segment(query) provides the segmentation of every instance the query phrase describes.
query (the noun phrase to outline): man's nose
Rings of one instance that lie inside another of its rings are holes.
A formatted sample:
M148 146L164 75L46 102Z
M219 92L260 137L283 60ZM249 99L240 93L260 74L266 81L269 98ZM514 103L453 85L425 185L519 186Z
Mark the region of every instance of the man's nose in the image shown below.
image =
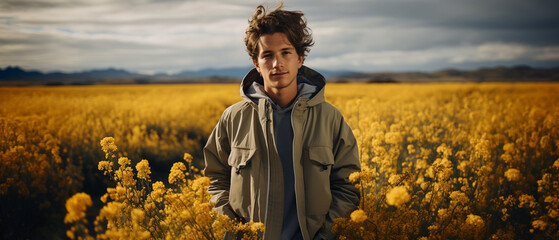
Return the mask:
M280 56L275 56L273 60L273 67L276 68L280 67L281 66L283 62Z

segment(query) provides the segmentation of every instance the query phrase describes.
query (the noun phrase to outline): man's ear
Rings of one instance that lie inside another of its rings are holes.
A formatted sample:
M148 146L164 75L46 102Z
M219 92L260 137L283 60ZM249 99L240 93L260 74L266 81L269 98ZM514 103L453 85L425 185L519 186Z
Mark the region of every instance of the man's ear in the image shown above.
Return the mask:
M256 59L252 59L252 61L257 71L260 73L260 68L257 60Z
M299 56L299 63L298 68L301 68L303 64L304 60L304 56Z

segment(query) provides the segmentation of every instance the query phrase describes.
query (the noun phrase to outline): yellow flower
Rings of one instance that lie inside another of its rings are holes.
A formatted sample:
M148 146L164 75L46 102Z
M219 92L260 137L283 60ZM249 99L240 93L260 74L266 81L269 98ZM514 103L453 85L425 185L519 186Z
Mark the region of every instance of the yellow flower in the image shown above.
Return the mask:
M442 208L437 211L439 216L439 218L443 219L443 218L447 217L448 211L448 209Z
M398 184L401 179L401 175L398 174L394 174L389 177L388 181L391 185L395 185Z
M549 203L553 205L559 205L559 198L554 196L547 196L544 200L544 202Z
M466 223L477 227L480 228L484 226L484 221L480 216L472 214L469 214L466 219Z
M103 203L107 203L107 202L109 195L110 194L106 193L104 195L100 197L100 199Z
M360 173L361 172L354 172L350 174L349 178L349 182L351 183L355 183L359 181Z
M352 222L360 223L364 221L368 218L366 212L360 209L353 211L350 216Z
M513 168L509 168L504 174L508 181L517 181L521 180L522 175L521 174L519 170Z
M106 161L100 161L98 165L98 170L103 171L105 175L111 172L112 172L112 162Z
M115 140L113 137L104 137L100 142L101 147L102 145L102 149L106 154L106 158L108 155L109 151L111 151L113 152L117 150L117 146L114 144Z
M148 180L151 173L149 163L146 159L142 160L137 164L136 163L137 176L139 179L143 179Z
M133 208L135 209L132 209L131 214L132 220L138 222L143 220L145 216L145 212L141 209L137 208Z
M100 210L99 217L102 218L110 219L118 216L118 215L122 209L122 208L126 206L122 203L118 202L109 202Z
M191 185L193 190L197 191L200 190L204 190L205 192L206 188L210 185L210 178L208 177L198 177L194 181L193 180Z
M165 186L164 186L163 182L159 181L156 182L152 184L153 189L150 195L155 202L159 202L163 201L163 195L165 194L166 190Z
M414 154L416 152L415 149L414 145L412 144L408 144L407 146L407 150L409 154Z
M452 155L452 148L448 147L447 144L443 143L443 144L438 147L437 147L436 151L438 152L436 153L440 153L443 155L441 156L447 157Z
M536 229L542 230L543 231L547 227L547 223L545 221L541 220L535 220L532 222L532 226Z
M514 147L514 143L507 143L503 145L503 150L506 152L513 153L515 149Z
M553 219L559 219L559 211L558 211L554 209L549 209L548 212L548 216Z
M530 208L535 208L537 205L536 200L533 196L525 194L523 194L518 198L519 202L519 207L523 208L527 207Z
M386 133L385 137L386 139L386 143L393 144L400 144L403 140L403 138L400 132L388 132L390 133Z
M505 208L501 209L502 216L503 215L501 219L504 221L506 221L508 218L509 217L508 210L507 208Z
M136 180L134 178L134 174L131 167L127 167L121 166L121 168L115 172L115 180L120 180L122 185L127 186L132 186L136 184Z
M125 188L121 186L117 186L116 188L116 192L117 196L122 196L122 197L126 196L126 188Z
M186 210L183 210L181 213L181 217L184 219L188 219L192 218L192 213L191 215L190 211Z
M404 186L397 186L390 190L386 195L386 200L387 204L399 207L400 206L410 200L410 195Z
M118 160L118 164L123 167L128 165L132 162L126 157L120 157Z
M559 159L557 159L552 166L554 168L559 169Z
M469 198L466 195L466 194L460 191L453 191L450 195L451 200L454 202L459 202L463 204L467 204L465 203L469 202Z
M186 153L185 152L183 159L184 157L184 159L187 163L191 163L193 159L194 158L190 155L192 154Z
M264 232L265 228L265 225L263 223L259 222L252 222L250 225L250 227L251 231L256 232Z
M86 209L90 206L92 206L92 202L91 198L88 194L84 193L77 193L67 200L65 205L68 212L65 217L64 220L65 223L72 223L80 220L85 218L85 213Z
M179 180L184 180L185 176L184 171L187 169L183 162L177 162L175 163L174 163L172 167L169 175L168 178L169 183L173 184L174 183Z

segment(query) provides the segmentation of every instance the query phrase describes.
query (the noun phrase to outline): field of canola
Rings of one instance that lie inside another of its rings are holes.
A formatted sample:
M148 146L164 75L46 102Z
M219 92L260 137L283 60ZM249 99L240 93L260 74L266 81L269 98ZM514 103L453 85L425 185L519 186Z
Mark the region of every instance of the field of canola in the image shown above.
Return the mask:
M235 224L212 211L204 190L209 180L199 174L204 162L201 151L207 137L225 108L240 99L238 85L139 85L135 86L0 87L0 231L4 239L24 238L145 239L220 239L225 231L243 231L247 238L256 238L263 227L257 223ZM547 83L519 84L327 84L326 99L340 110L353 130L359 145L362 170L349 178L361 189L362 199L359 209L346 219L337 219L333 231L343 239L559 239L559 117L559 84Z

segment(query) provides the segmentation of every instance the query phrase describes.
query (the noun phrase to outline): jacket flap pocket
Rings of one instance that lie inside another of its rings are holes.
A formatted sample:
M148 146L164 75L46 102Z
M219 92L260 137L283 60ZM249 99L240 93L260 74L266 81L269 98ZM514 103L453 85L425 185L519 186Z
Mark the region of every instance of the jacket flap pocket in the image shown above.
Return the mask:
M309 159L316 164L323 165L323 166L332 165L334 164L334 159L332 149L329 147L325 147L319 146L321 147L309 147Z
M232 147L231 150L228 160L228 164L232 167L239 169L244 167L250 163L250 160L253 156L255 152L255 149L246 148L240 147Z

